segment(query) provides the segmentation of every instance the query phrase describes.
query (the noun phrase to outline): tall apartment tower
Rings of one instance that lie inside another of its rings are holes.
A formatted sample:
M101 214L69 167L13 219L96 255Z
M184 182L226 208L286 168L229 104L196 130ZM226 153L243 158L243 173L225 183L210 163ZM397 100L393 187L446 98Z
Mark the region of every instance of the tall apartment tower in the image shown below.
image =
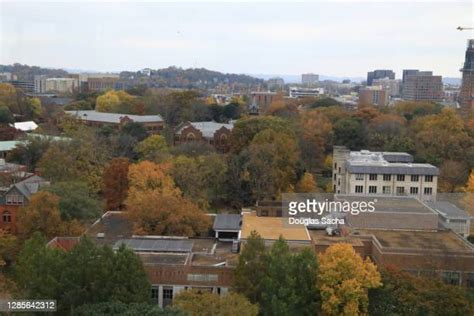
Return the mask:
M462 84L459 99L462 115L468 116L474 113L474 39L468 40L468 45L465 56L465 60L462 70L461 68L462 76Z
M395 79L395 74L392 70L388 70L384 69L385 70L375 70L371 72L368 72L367 77L367 85L370 86L373 84L373 80L378 79L388 78L391 79Z
M302 84L307 86L311 86L317 84L319 80L319 76L318 74L308 73L306 74L302 74L301 76Z

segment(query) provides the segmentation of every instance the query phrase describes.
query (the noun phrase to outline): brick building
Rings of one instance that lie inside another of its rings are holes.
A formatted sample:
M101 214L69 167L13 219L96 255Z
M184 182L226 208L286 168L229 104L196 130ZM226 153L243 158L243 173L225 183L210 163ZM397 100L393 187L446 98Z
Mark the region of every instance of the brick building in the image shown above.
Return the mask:
M209 144L221 152L227 152L229 149L229 142L231 134L233 128L233 124L228 124L212 122L188 122L180 124L175 130L174 143L176 145L193 142L201 142Z
M137 115L114 113L109 113L99 112L92 110L80 110L76 111L65 111L65 113L76 119L81 121L90 126L98 127L109 126L118 129L131 122L141 123L150 134L156 134L161 132L164 127L164 121L160 115Z

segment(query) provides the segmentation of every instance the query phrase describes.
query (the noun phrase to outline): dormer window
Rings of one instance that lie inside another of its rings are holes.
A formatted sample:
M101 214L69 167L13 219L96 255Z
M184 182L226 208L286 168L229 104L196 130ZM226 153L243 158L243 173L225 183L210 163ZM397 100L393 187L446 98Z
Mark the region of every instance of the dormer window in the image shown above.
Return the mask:
M24 201L24 197L21 195L17 195L11 194L6 196L6 204L9 205L23 205Z

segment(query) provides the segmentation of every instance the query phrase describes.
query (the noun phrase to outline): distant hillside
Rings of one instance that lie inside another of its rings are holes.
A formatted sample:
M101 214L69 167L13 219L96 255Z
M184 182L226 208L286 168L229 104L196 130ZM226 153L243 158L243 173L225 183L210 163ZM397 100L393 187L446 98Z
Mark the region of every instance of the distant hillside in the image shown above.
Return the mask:
M140 82L146 82L149 86L158 87L185 88L213 88L222 84L231 84L245 86L250 86L262 84L263 80L248 75L223 73L202 68L192 68L186 69L175 67L169 67L163 69L151 70L151 73L149 77L139 72L122 72L120 75L122 79L136 80Z
M24 65L17 63L11 65L0 65L0 72L9 72L18 76L18 80L33 80L35 75L45 75L49 77L65 77L69 73L61 69L56 69L44 68L36 66L32 66Z

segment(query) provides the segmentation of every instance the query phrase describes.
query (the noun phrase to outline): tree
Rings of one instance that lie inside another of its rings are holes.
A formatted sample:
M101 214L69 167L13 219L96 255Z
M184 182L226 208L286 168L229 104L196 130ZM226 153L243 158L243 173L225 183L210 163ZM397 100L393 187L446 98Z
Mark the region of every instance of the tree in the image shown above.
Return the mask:
M34 172L36 168L38 163L44 154L48 149L51 143L50 139L46 137L28 137L25 141L17 143L14 149L8 154L7 159L27 166L29 171Z
M61 216L59 208L59 197L52 193L44 191L40 191L32 196L27 206L20 208L18 213L17 224L18 230L23 239L27 239L32 236L35 232L40 232L49 239L65 234L65 227L63 221L61 220Z
M114 315L129 316L137 315L146 316L185 316L180 311L162 310L157 304L143 303L125 303L114 301L112 302L103 302L91 304L85 304L75 308L72 314L74 316L87 316L91 315L104 316L116 316Z
M276 241L269 250L266 250L264 241L256 232L252 232L248 238L243 248L235 271L233 288L238 292L244 295L253 303L259 303L261 315L313 315L319 308L319 294L316 286L317 262L315 255L309 247L297 253L292 253L283 237Z
M473 142L465 129L465 125L461 117L452 109L445 108L438 114L425 116L417 119L411 125L412 130L415 134L416 156L420 159L440 166L444 160L453 160L458 161L463 160L467 163L473 163L468 160L466 153L473 146Z
M98 217L102 212L101 206L96 196L90 193L88 187L84 182L70 181L66 182L60 182L54 183L50 186L45 188L46 191L50 192L59 197L59 208L62 221L70 221L74 219L79 220L93 219Z
M96 108L95 106L96 111L101 112L114 112L118 107L121 101L120 101L119 97L115 91L111 90L96 98Z
M369 314L374 315L472 315L474 311L474 302L469 297L468 291L463 287L444 284L437 279L413 276L406 272L403 272L393 268L386 268L381 271L383 286L378 288L369 290Z
M122 127L121 132L122 135L128 135L134 138L139 142L143 141L144 139L148 137L148 133L146 129L142 123L136 122L129 122Z
M357 120L353 118L346 118L340 120L334 124L334 145L344 145L352 150L356 150L365 147L366 141L366 132L363 125Z
M210 218L205 215L195 204L183 198L180 190L176 188L172 177L169 175L170 165L166 164L162 164L158 165L148 161L144 161L135 165L131 165L129 171L129 189L128 196L125 203L128 211L129 217L134 226L134 230L136 234L158 235L177 235L188 236L201 235L207 233L210 227Z
M260 132L269 129L286 134L291 137L295 134L287 120L281 118L269 116L264 116L260 117L254 117L238 120L233 129L230 143L231 145L231 151L234 153L238 153L248 146L256 135Z
M103 176L102 183L103 181L102 189L103 195L106 200L106 206L108 210L115 210L123 208L125 199L126 199L129 186L128 179L129 163L128 159L124 158L114 158L105 166Z
M316 182L313 175L311 173L305 172L301 178L296 185L296 192L301 193L306 193L317 192L318 188L317 190Z
M16 251L17 241L17 237L8 232L1 229L0 230L0 267L7 266L9 266L12 261Z
M48 149L41 158L38 164L43 176L53 182L58 182L69 181L74 178L77 181L87 183L90 192L97 193L101 187L103 169L108 157L107 148L97 141L94 136L89 136L84 133L81 140L75 138L69 141L57 141L51 144Z
M470 175L466 184L466 191L469 192L474 192L474 171L471 171Z
M253 303L257 303L261 301L263 277L266 273L265 252L265 243L263 239L256 231L252 231L242 248L235 271L233 288L239 293L244 295Z
M153 135L148 137L136 145L135 150L138 154L140 159L154 161L159 160L165 158L165 157L169 150L167 145L166 140L163 136L159 135Z
M306 111L301 118L301 134L300 145L302 157L306 167L311 170L322 165L325 153L331 150L332 145L333 129L332 124L328 118L323 114L316 110Z
M332 98L326 97L317 100L309 107L314 108L325 107L336 106L341 106L342 104L334 99Z
M1 105L0 106L0 124L5 124L12 123L14 122L14 118L10 110L7 106Z
M173 161L173 166L171 170L171 174L178 188L183 192L183 196L192 200L205 210L210 204L216 203L224 199L225 192L223 188L227 169L227 165L222 155L214 154L195 157L177 156Z
M257 134L252 141L248 149L249 157L248 163L244 167L243 177L247 177L251 187L255 199L271 199L278 198L284 191L290 191L296 180L296 167L299 161L299 150L295 140L291 137L280 132L276 132L270 128Z
M46 240L37 234L33 238L27 241L19 256L15 270L21 297L26 297L34 299L45 299L53 297L58 300L58 311L62 314L68 314L78 306L85 304L91 304L112 301L127 303L143 303L148 301L150 284L140 258L130 250L122 246L116 253L109 246L98 246L86 237L81 239L77 245L69 252L46 247Z
M318 284L321 292L322 306L323 313L327 315L353 315L366 314L368 311L368 289L381 286L380 276L375 265L368 258L364 261L354 250L350 244L341 243L332 245L322 254L319 257L319 263Z
M439 190L442 192L447 192L452 193L457 191L461 191L469 176L469 171L464 163L456 161L450 160L445 160L441 166L440 170L439 185Z
M182 291L173 299L173 308L177 309L184 312L189 315L201 316L228 315L235 315L239 314L243 315L254 316L258 315L258 305L250 303L245 297L239 294L233 293L222 296L208 292L200 293L194 289L189 291Z

